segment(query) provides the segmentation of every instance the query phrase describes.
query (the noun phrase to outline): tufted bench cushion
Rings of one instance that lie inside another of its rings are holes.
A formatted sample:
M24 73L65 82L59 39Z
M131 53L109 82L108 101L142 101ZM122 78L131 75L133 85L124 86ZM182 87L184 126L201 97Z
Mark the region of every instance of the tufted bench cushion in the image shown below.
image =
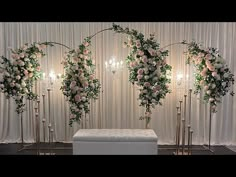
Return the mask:
M130 155L134 154L139 155L157 155L157 136L152 129L79 129L73 137L73 154L76 155L82 154L87 155L97 155L101 154L108 155L119 155L117 154L126 155Z

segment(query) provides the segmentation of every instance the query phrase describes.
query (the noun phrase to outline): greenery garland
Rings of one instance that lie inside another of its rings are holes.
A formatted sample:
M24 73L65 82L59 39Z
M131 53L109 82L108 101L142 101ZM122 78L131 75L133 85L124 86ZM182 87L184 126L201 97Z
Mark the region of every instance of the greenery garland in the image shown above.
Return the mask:
M124 29L118 25L113 24L113 30L118 33L128 34L128 41L124 43L124 45L131 48L131 51L126 59L126 61L129 71L129 80L132 84L136 84L139 88L140 94L139 92L139 96L140 106L146 107L145 116L140 117L141 120L146 119L147 125L151 119L151 108L155 108L156 104L162 105L161 100L165 98L167 93L171 92L168 85L171 81L168 76L172 68L166 61L167 56L169 51L164 49L160 48L160 44L156 42L152 33L149 38L145 39L143 34L135 30L127 28Z
M4 93L7 98L12 97L15 101L17 105L16 110L18 114L22 113L25 109L23 101L24 95L28 99L32 100L36 100L38 96L32 91L33 83L39 79L42 75L40 68L39 59L45 56L44 49L48 46L53 46L53 42L47 42L39 43L35 42L29 46L28 42L18 49L11 49L11 58L7 58L2 55L0 61L1 64L0 69L0 73L2 73L0 80L0 91Z
M89 110L90 99L98 99L98 95L100 91L101 85L98 79L95 78L95 66L92 61L91 52L88 47L91 45L91 37L87 37L81 45L79 45L78 49L74 50L70 50L66 55L62 63L64 66L65 72L62 76L63 80L61 89L66 97L68 97L68 101L70 102L70 119L69 123L71 127L74 121L80 123L83 112L89 113L90 109Z
M182 44L186 44L188 48L187 53L186 51L187 57L187 64L193 63L193 64L196 69L194 87L195 85L195 89L194 93L197 94L203 89L204 93L203 100L210 103L212 112L217 112L217 103L221 103L221 98L230 90L230 86L234 83L234 76L231 72L229 67L226 64L226 62L219 53L218 49L210 47L205 49L201 44L196 43L195 41L188 43L185 41L183 41ZM233 97L234 93L235 92L231 91L230 93Z

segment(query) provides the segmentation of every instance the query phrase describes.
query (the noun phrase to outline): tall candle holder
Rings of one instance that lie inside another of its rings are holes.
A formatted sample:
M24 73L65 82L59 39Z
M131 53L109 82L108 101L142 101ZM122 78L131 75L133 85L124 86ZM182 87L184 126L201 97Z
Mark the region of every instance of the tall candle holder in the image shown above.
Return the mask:
M182 122L183 122L182 125L182 154L184 154L185 146L185 128L186 124L185 126L186 114L186 99L187 95L184 95L184 114Z
M46 114L45 110L46 112L45 107L45 94L42 94L43 100L43 116L42 120L43 126L43 142L45 143L46 129Z

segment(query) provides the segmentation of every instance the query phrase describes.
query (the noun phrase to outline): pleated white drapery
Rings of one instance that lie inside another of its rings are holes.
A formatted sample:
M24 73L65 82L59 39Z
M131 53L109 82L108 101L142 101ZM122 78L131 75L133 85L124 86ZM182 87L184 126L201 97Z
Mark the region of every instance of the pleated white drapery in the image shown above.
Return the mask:
M61 91L59 81L53 84L53 90L51 93L51 117L53 126L55 131L54 136L54 141L63 141L70 142L74 133L80 128L145 128L145 122L140 120L138 117L144 114L144 109L139 106L137 89L128 80L128 71L126 67L124 69L113 74L105 69L105 62L115 55L118 60L125 60L129 49L122 47L122 43L126 40L125 36L109 31L96 35L92 40L92 46L91 48L96 65L96 76L102 83L102 91L97 101L91 101L91 111L81 125L75 123L73 127L69 127L69 107ZM236 65L233 60L236 55L236 37L235 35L236 23L159 23L149 23L133 22L131 23L116 23L123 27L127 27L138 30L148 37L150 33L155 33L155 37L162 47L175 42L180 42L184 39L190 41L193 39L207 47L217 47L235 75ZM9 47L14 48L18 48L25 43L52 41L64 44L72 48L76 48L82 41L86 37L95 33L100 30L111 27L112 23L35 23L0 23L0 54L9 57ZM173 66L172 73L172 82L170 86L172 91L163 102L163 106L157 106L152 115L151 126L158 136L159 144L173 144L175 139L176 115L176 107L179 101L183 99L184 94L187 93L189 88L193 88L193 80L194 68L185 64L186 57L182 54L186 46L178 45L174 45L166 48L171 52L166 61ZM213 114L212 123L212 144L236 145L236 109L235 98L228 95L222 99L222 104L219 105L217 114ZM0 93L0 142L4 143L21 142L20 135L20 120L15 111L15 103L13 99L6 100L4 94ZM192 95L192 114L193 144L202 144L208 142L209 119L209 107L199 99L201 95ZM40 60L42 70L47 74L52 70L56 73L63 73L63 67L61 63L64 53L67 49L61 46L55 46L46 50L46 56ZM34 142L35 138L35 121L34 110L35 104L31 101L25 101L27 110L23 115L24 138L25 142ZM37 83L37 92L40 96L40 113L41 141L43 141L42 120L42 94L46 94L46 126L48 125L48 95L45 89L50 86L47 82L41 81ZM190 75L188 78L184 77L180 86L176 84L176 74ZM48 141L48 129L46 128L46 141Z

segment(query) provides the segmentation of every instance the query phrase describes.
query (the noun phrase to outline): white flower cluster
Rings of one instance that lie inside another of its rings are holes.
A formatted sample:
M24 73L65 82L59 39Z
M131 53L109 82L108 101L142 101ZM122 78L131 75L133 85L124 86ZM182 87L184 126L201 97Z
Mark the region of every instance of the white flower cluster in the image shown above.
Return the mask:
M203 48L198 44L194 42L192 42L188 44L188 62L192 62L196 68L197 70L195 81L195 87L196 85L195 93L199 93L203 88L204 92L204 99L206 102L210 102L212 109L213 112L216 112L217 103L221 103L221 97L225 95L229 90L231 85L234 84L234 80L233 75L230 70L226 64L226 62L220 55L217 49L213 48ZM231 92L231 96L235 93Z
M63 81L61 89L62 89L64 95L67 96L70 103L70 112L71 110L70 119L70 126L75 121L80 123L81 117L83 114L83 112L88 113L89 111L90 98L97 99L100 89L100 84L97 78L96 80L95 77L94 70L95 66L91 58L91 52L88 48L90 45L90 41L87 37L83 43L81 44L77 50L71 50L66 54L65 59L62 63L64 65L65 73L63 76Z

